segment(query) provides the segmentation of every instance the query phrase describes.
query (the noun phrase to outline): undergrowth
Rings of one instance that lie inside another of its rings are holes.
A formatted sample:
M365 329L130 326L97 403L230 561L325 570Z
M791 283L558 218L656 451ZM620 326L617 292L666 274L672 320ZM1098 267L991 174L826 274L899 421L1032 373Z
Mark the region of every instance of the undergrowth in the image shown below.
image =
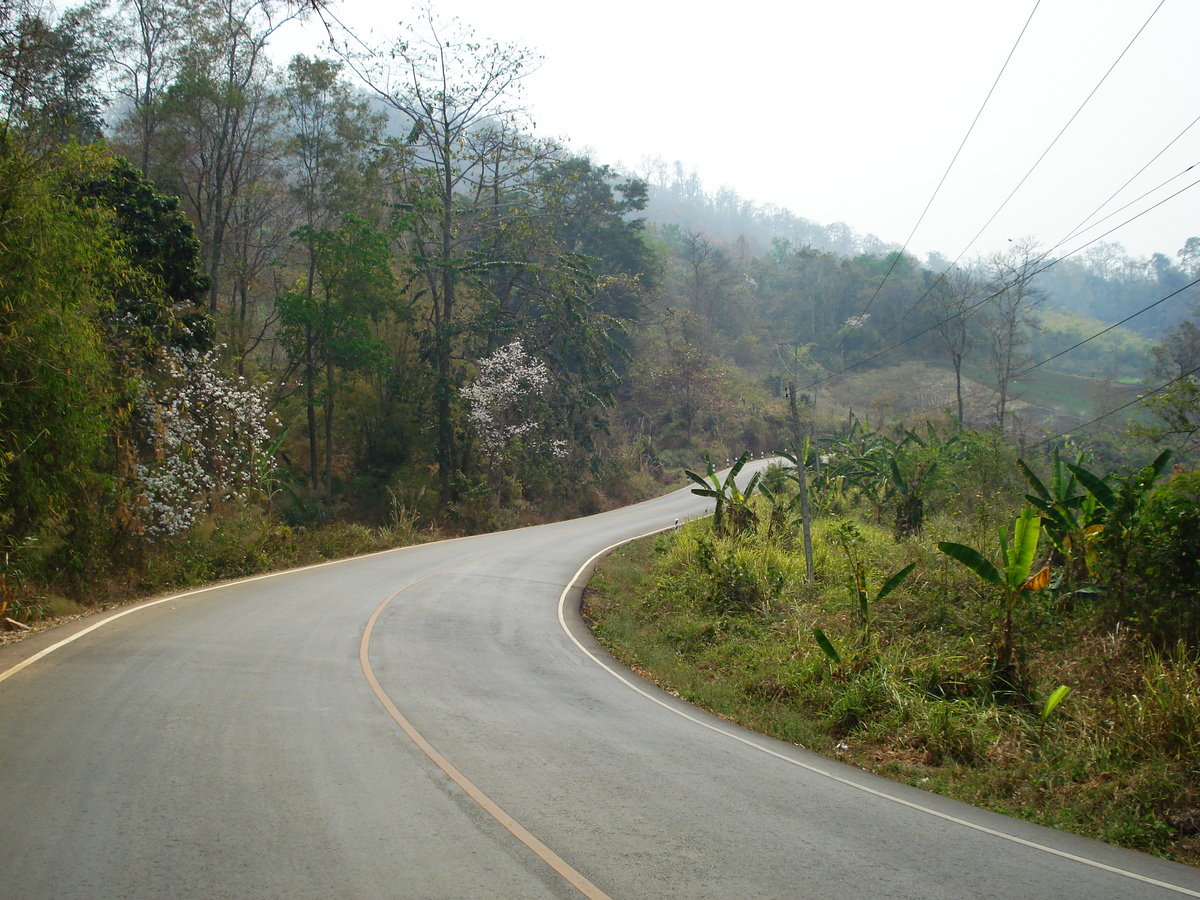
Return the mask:
M899 541L875 525L828 517L814 523L815 579L805 582L803 557L790 538L764 534L717 535L706 521L620 549L601 564L586 593L584 612L600 640L624 661L684 699L763 732L889 777L1041 824L1200 865L1200 670L1195 652L1181 646L1156 651L1131 632L1041 599L1016 610L1021 692L998 694L993 681L998 614L996 602L966 570L932 548L939 538L952 536L959 524L949 519L928 521L923 537ZM914 562L911 574L863 619L854 577L854 565L864 563L871 596L888 575ZM1060 684L1071 688L1067 698L1047 713L1045 702ZM836 657L820 647L813 629L827 636Z

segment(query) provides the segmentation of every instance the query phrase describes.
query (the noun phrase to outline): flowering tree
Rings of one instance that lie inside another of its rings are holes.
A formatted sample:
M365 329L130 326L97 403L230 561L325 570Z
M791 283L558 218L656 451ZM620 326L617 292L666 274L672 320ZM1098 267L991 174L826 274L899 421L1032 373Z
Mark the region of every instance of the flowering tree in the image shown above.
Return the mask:
M478 374L473 383L461 388L461 394L468 404L468 419L478 438L481 450L495 468L506 460L512 460L520 450L539 449L560 458L566 454L566 441L547 439L544 434L544 398L551 384L549 370L543 361L527 354L521 340L517 339L480 361Z
M155 378L143 383L135 410L135 423L147 460L136 465L133 473L141 493L139 506L146 532L153 537L173 538L189 530L215 499L228 499L260 487L272 466L269 426L272 420L263 392L240 377L229 377L218 372L216 352L172 349L166 350Z

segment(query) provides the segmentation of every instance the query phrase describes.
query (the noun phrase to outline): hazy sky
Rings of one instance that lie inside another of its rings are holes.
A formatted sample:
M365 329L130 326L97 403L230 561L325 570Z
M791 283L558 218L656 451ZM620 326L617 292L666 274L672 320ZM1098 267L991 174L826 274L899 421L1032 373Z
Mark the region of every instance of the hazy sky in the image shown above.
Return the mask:
M1198 117L1200 2L1190 0L1114 0L838 0L743 3L612 0L591 4L544 0L449 0L433 4L437 13L473 25L479 37L521 43L544 56L540 69L525 80L525 100L540 134L568 139L570 148L641 171L653 156L696 169L709 193L726 184L748 199L777 205L824 224L840 221L894 243L906 242L1028 20L1029 25L962 153L909 246L916 255L935 248L951 257L996 249L1009 238L1033 237L1056 246ZM1097 219L1170 179L1170 184L1058 249L1064 254L1200 178L1200 138L1199 123L1147 168ZM1106 237L1136 255L1176 252L1190 235L1200 235L1199 185ZM376 41L398 33L398 21L416 19L416 4L383 0L340 0L332 12ZM1148 25L1055 145L976 243L971 242L1085 101L1147 20Z

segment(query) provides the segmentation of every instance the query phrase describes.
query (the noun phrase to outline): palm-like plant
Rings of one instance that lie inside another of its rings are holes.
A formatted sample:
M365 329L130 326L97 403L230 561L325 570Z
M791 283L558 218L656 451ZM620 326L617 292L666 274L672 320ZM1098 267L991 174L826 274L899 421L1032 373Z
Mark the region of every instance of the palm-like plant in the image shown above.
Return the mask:
M705 454L706 472L703 476L690 470L685 470L687 476L700 486L692 489L693 494L714 499L716 503L713 522L713 529L719 533L748 531L754 523L754 514L748 504L761 476L761 472L757 472L751 477L744 490L738 486L737 477L751 456L747 452L737 459L723 480L719 478L710 456Z
M1026 509L1015 520L1011 540L1008 529L1003 525L998 526L1001 567L998 567L977 550L966 545L950 542L938 542L938 549L963 565L985 582L1001 588L1003 621L1002 632L996 660L996 675L998 680L1012 684L1014 645L1012 619L1015 605L1031 591L1044 589L1049 586L1051 570L1049 564L1036 572L1032 572L1040 538L1041 518L1033 509Z
M1043 482L1021 458L1017 463L1034 492L1025 497L1042 517L1044 529L1053 544L1057 561L1063 565L1065 578L1071 587L1092 577L1096 558L1095 543L1104 528L1102 521L1105 507L1098 499L1097 493L1109 500L1112 491L1104 481L1083 468L1084 454L1078 454L1074 465L1064 463L1057 448L1052 452L1049 484ZM1085 481L1096 489L1087 488Z

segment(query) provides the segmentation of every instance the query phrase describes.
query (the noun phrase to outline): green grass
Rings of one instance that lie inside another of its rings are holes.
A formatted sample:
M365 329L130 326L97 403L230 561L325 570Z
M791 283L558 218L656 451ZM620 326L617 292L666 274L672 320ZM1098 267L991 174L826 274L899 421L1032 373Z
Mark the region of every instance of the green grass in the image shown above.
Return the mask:
M1015 382L1010 392L1011 400L1081 418L1092 418L1112 409L1134 401L1146 389L1139 384L1068 374L1047 369L1037 369ZM994 384L994 379L990 373L982 369L969 369L969 376L982 384ZM1135 414L1132 406L1128 414L1120 418L1121 423Z
M872 596L887 574L915 561L915 573L873 611L871 631L865 634L851 587L851 561L832 538L835 521L817 522L817 583L804 584L802 557L792 543L753 535L735 539L713 536L706 522L622 548L603 561L585 595L585 614L600 640L630 666L682 698L749 727L911 784L1035 822L1195 864L1200 860L1200 784L1200 675L1196 657L1180 650L1155 656L1126 633L1108 634L1041 598L1018 610L1017 625L1026 701L999 703L989 689L991 647L997 633L995 604L963 568L932 549L934 540L952 538L957 524L947 517L930 522L922 539L899 542L877 527L856 523L861 540L855 552L867 562ZM1038 714L1046 697L1061 683L1073 690L1045 723ZM836 643L843 662L837 665L821 651L811 633L818 626Z

